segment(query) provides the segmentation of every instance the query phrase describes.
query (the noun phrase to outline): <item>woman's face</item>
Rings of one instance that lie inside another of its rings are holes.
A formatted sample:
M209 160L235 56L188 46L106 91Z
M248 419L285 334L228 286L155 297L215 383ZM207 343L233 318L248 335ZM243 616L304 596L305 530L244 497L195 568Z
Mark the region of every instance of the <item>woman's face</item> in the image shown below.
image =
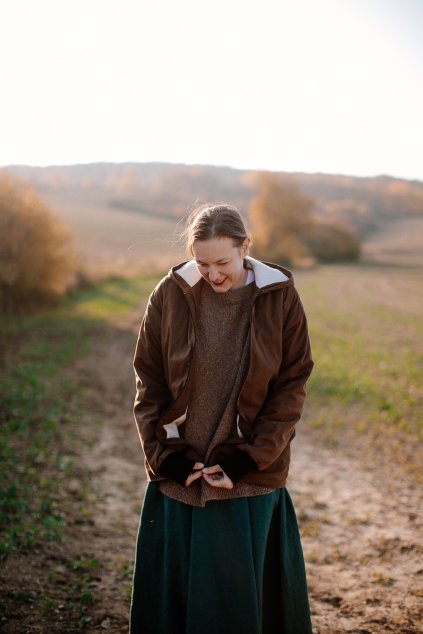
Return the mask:
M206 240L198 240L194 241L192 249L197 266L200 273L216 292L223 293L232 289L236 289L246 284L247 272L243 265L244 258L248 252L249 241L247 237L241 247L235 246L232 238L228 237L217 237Z

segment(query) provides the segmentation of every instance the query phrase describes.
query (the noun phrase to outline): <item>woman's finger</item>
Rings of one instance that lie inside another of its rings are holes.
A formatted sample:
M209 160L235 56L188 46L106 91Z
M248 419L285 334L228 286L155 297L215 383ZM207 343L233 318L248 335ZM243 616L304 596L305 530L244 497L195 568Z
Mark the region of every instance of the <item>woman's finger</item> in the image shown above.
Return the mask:
M202 477L202 472L201 467L200 469L193 471L188 477L185 483L185 486L189 486L193 482L201 477Z
M233 488L233 484L229 477L222 471L220 469L220 473L211 473L213 474L205 473L203 469L203 476L207 483L212 486L218 488L224 488L231 489Z

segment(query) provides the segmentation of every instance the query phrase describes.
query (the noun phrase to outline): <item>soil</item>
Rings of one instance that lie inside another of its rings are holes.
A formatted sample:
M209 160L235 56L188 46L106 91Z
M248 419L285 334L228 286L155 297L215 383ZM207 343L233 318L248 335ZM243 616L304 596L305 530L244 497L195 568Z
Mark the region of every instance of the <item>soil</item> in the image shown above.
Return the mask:
M345 448L328 448L321 445L306 432L300 433L293 445L292 465L288 486L297 509L308 576L314 630L315 634L329 634L349 632L356 634L393 632L398 633L422 632L423 616L423 541L422 488L415 479L400 468L364 456L359 445L350 444L347 456Z
M326 446L308 426L306 417L293 444L292 466L288 487L297 510L307 567L314 634L356 633L414 633L423 631L423 539L422 492L413 476L388 462L386 454L368 455L352 441L343 446ZM95 353L75 364L74 371L81 385L97 386L90 395L92 414L101 421L93 447L82 445L79 457L81 468L89 471L92 490L91 512L87 518L77 513L68 522L66 544L46 546L46 552L32 553L26 564L12 558L7 561L7 572L11 580L11 591L17 585L25 586L29 576L33 590L37 585L37 568L49 566L57 577L55 596L63 595L63 603L53 610L46 610L41 618L31 602L17 606L15 616L2 624L4 633L45 632L49 634L80 631L75 620L69 622L64 599L69 595L70 573L63 563L64 557L99 561L98 567L91 573L89 586L94 599L87 609L90 619L84 626L84 632L110 631L116 634L127 632L132 566L137 529L145 482L142 454L131 413L134 387L131 361L141 309L112 331L98 338ZM77 493L79 482L68 483Z

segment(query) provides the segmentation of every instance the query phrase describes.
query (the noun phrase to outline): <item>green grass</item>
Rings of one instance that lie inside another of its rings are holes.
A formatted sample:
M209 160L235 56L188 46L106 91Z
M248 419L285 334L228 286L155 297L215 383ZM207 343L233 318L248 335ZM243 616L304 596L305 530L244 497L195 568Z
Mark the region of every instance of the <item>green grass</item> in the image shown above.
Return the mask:
M423 437L423 420L421 414L423 407L423 353L422 349L423 321L420 316L406 310L406 296L398 295L397 301L391 301L387 307L383 296L378 297L378 280L382 280L383 272L376 271L370 280L359 268L339 267L333 269L324 267L313 276L306 276L301 284L301 293L307 310L315 367L309 383L309 407L312 413L310 424L336 430L352 424L359 432L381 426L392 432L399 429ZM352 285L353 278L362 275L368 286L365 293L358 284Z
M78 480L81 514L86 507L90 487L73 456L82 441L89 444L89 434L100 422L86 419L84 400L87 395L72 370L72 363L81 356L89 355L96 337L107 327L112 327L148 295L160 276L139 276L127 279L112 279L73 294L56 310L24 318L1 318L0 323L0 352L4 350L4 360L0 369L0 459L2 466L0 477L0 558L29 551L41 543L59 541L65 528L68 505L74 503L75 492L68 492L66 486L68 480ZM387 440L400 429L416 437L423 436L422 408L423 362L422 346L423 322L420 315L407 310L407 295L401 295L401 284L394 285L398 297L386 297L378 291L386 280L385 271L346 266L342 267L321 267L316 271L299 275L297 282L308 316L315 368L309 383L308 398L309 424L336 437L347 428L358 433L383 428ZM45 609L49 609L49 592L45 591ZM87 605L81 601L81 619ZM412 277L407 273L408 289ZM416 273L416 286L420 278Z
M152 289L160 278L160 276L154 275L150 276L139 276L131 278L112 278L100 284L76 293L68 299L65 305L67 309L76 315L109 321L125 314L136 306L140 299L148 296Z
M90 353L93 341L101 328L112 323L147 297L158 276L127 279L110 279L90 289L74 293L59 309L24 318L2 318L0 322L1 331L0 350L4 350L4 361L0 370L0 461L2 465L0 476L0 561L12 553L25 552L44 542L59 540L66 521L66 510L73 496L66 491L66 483L74 477L82 482L78 494L83 496L87 488L83 474L72 458L74 444L90 438L85 423L84 400L86 392L70 369L74 360ZM91 419L87 428L94 428L97 423Z
M18 557L61 541L66 535L67 519L76 509L82 519L92 511L90 482L76 459L82 445L88 446L101 423L88 414L85 405L90 389L81 385L72 367L75 360L90 354L97 338L118 324L141 300L145 300L160 276L140 276L132 279L112 279L73 294L58 309L25 318L0 320L0 368L0 560L13 555ZM347 429L360 436L372 430L382 430L384 442L389 443L399 431L406 431L413 439L422 436L423 385L422 318L407 307L407 296L401 292L401 284L396 285L397 297L386 298L379 290L386 280L385 271L346 267L321 267L315 271L298 275L297 283L308 316L315 368L309 383L308 424L335 441ZM66 609L81 630L89 623L98 563L95 559L69 558L63 571L45 569L36 591L16 593L13 600L26 608L38 608L46 614L56 615L58 610ZM64 586L65 598L58 599L57 584ZM10 610L0 603L0 618ZM67 484L78 481L77 488L70 491ZM125 590L129 592L131 575L129 570ZM310 531L317 534L318 526L309 526ZM386 584L382 577L374 583ZM408 288L412 277L407 272ZM421 276L415 275L417 287Z
M0 525L1 529L0 558L4 558L11 551L26 550L42 541L52 541L58 539L64 516L59 493L65 479L72 470L70 460L60 449L61 440L66 436L67 428L77 420L78 402L74 381L65 375L60 376L61 371L75 356L88 351L87 340L78 336L84 329L66 329L66 336L51 340L39 339L35 330L28 339L22 333L13 355L7 355L7 361L0 380L0 415L1 427L0 458L3 467L0 479ZM18 326L13 324L14 335L18 334ZM26 323L22 329L26 333Z

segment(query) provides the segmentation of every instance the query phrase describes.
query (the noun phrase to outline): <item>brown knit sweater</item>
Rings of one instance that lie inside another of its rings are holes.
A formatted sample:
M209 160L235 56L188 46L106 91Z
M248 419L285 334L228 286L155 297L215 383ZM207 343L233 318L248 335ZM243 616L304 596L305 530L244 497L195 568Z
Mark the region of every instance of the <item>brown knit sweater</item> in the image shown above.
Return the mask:
M196 328L196 343L193 360L194 382L186 421L179 429L190 445L195 448L206 466L212 466L208 461L210 454L216 446L236 439L237 398L248 370L249 360L249 327L251 310L256 286L252 284L222 294L216 293L208 284L204 284L201 296L200 306ZM171 480L158 481L157 485L163 493L172 498L191 505L203 507L207 501L260 495L274 490L238 481L231 490L211 486L201 477L186 488Z

